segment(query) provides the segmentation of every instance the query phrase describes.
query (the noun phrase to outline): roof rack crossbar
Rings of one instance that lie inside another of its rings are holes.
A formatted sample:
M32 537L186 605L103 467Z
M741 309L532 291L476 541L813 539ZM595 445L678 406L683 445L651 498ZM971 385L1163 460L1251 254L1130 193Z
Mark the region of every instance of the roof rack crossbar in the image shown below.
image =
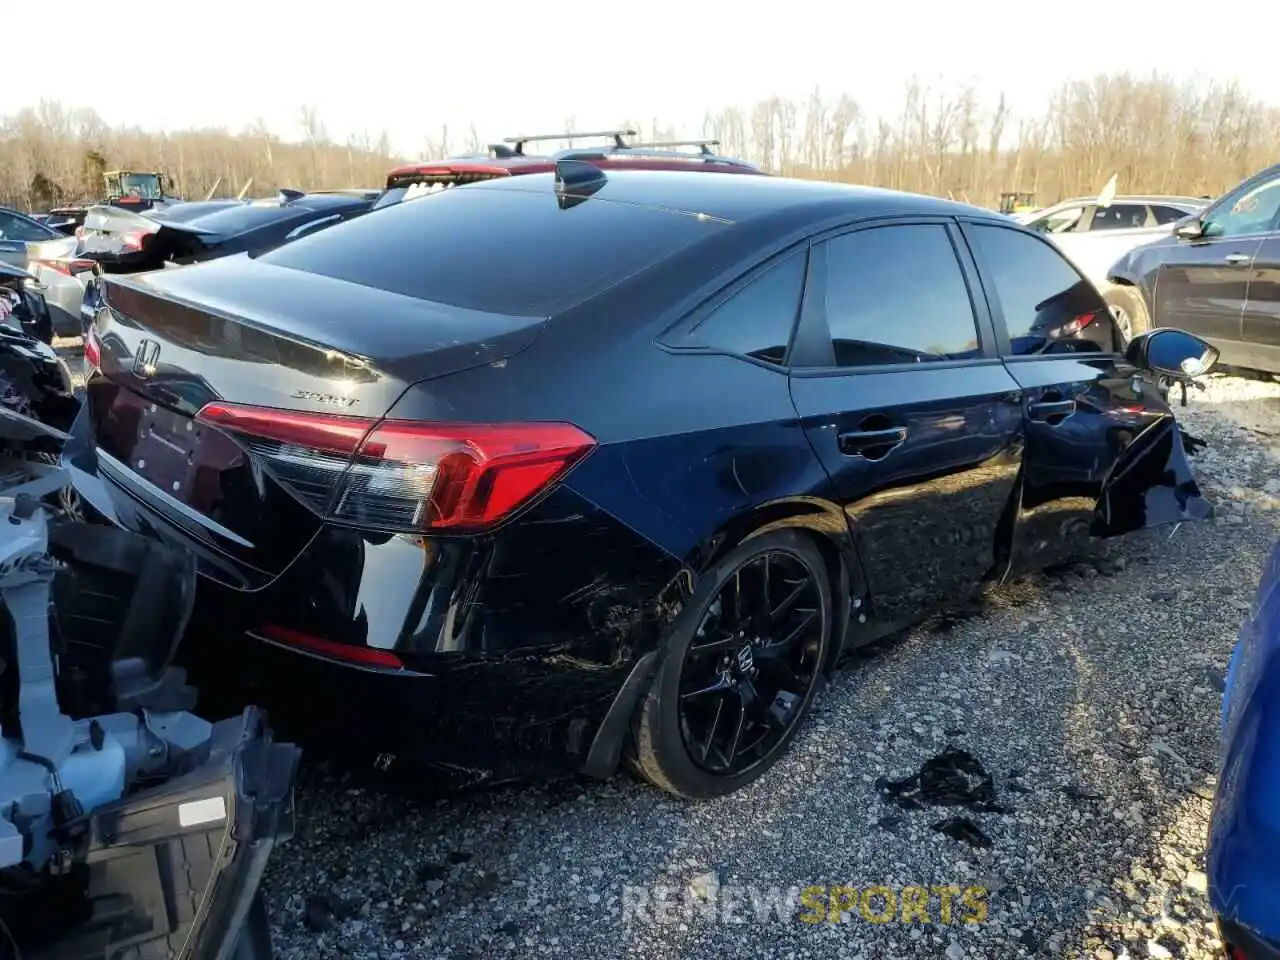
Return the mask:
M533 142L561 140L571 140L585 138L613 138L616 148L625 149L627 145L623 138L638 136L637 131L628 129L588 132L569 131L561 133L519 136L504 138L503 143L514 145L514 154L523 155L524 145Z
M658 141L628 144L628 149L662 149L686 146L698 146L702 154L712 155L711 146L720 146L720 141L716 139L692 139L688 140Z

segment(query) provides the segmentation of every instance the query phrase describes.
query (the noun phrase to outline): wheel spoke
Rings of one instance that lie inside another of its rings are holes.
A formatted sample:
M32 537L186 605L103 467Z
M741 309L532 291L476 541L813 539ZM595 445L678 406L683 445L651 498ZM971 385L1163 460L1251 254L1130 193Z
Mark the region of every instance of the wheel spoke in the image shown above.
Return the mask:
M818 620L818 610L805 610L799 620L782 639L766 641L758 655L761 660L776 659L789 653L795 643Z
M733 634L695 644L691 644L688 651L689 655L700 655L728 650L742 645L742 639Z
M712 684L680 695L682 701L717 694L723 693L732 689L732 684L726 675L720 674Z
M804 593L811 586L812 582L807 576L784 599L778 607L769 611L769 620L771 624L777 623L789 613Z

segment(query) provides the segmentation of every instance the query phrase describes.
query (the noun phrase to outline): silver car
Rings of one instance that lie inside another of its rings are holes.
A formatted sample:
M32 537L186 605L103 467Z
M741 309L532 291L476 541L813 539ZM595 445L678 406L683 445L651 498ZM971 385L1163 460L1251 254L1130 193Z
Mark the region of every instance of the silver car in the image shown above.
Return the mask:
M74 236L68 236L26 215L0 206L0 239L25 243L25 258L13 252L0 251L0 257L11 265L25 270L36 278L38 292L42 294L48 306L56 336L69 337L81 336L80 308L86 282L92 275L92 263L77 260L78 239Z

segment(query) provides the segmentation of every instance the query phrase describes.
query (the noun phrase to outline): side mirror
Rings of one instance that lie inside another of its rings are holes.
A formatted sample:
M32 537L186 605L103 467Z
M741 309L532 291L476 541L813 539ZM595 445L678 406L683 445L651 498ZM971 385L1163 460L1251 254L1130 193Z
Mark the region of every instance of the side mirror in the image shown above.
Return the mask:
M1173 235L1179 239L1187 240L1198 239L1204 235L1205 225L1200 216L1192 214L1176 222L1173 229Z
M1219 359L1219 350L1193 334L1173 328L1160 328L1133 338L1126 350L1126 359L1133 365L1174 381L1186 383L1211 371Z

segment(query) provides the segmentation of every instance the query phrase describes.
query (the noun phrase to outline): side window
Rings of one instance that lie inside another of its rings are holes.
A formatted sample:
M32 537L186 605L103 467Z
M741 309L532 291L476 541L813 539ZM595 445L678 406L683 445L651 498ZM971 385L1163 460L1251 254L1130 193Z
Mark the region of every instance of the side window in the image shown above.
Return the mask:
M1154 205L1151 208L1158 225L1168 225L1176 222L1189 215L1186 211L1173 207Z
M1085 211L1083 205L1061 209L1030 222L1028 226L1038 232L1051 234L1073 232L1078 229L1083 219Z
M825 305L837 367L845 367L972 358L982 355L972 304L957 257L944 225L879 226L827 240Z
M1276 177L1230 197L1206 216L1204 237L1227 237L1255 235L1271 231L1280 212L1280 177Z
M1096 207L1090 227L1090 231L1140 228L1146 226L1147 214L1147 206L1140 204L1117 204L1107 207Z
M1096 289L1051 244L1016 230L986 225L970 225L966 228L984 272L984 281L995 289L987 289L988 296L999 303L1009 334L1011 353L1017 356L1087 352L1115 352L1120 345L1113 319Z
M684 344L710 347L776 364L783 365L799 309L807 259L802 250L770 267L713 310L680 340Z
M38 242L48 240L57 236L56 232L39 224L5 212L0 212L0 239L27 242Z

